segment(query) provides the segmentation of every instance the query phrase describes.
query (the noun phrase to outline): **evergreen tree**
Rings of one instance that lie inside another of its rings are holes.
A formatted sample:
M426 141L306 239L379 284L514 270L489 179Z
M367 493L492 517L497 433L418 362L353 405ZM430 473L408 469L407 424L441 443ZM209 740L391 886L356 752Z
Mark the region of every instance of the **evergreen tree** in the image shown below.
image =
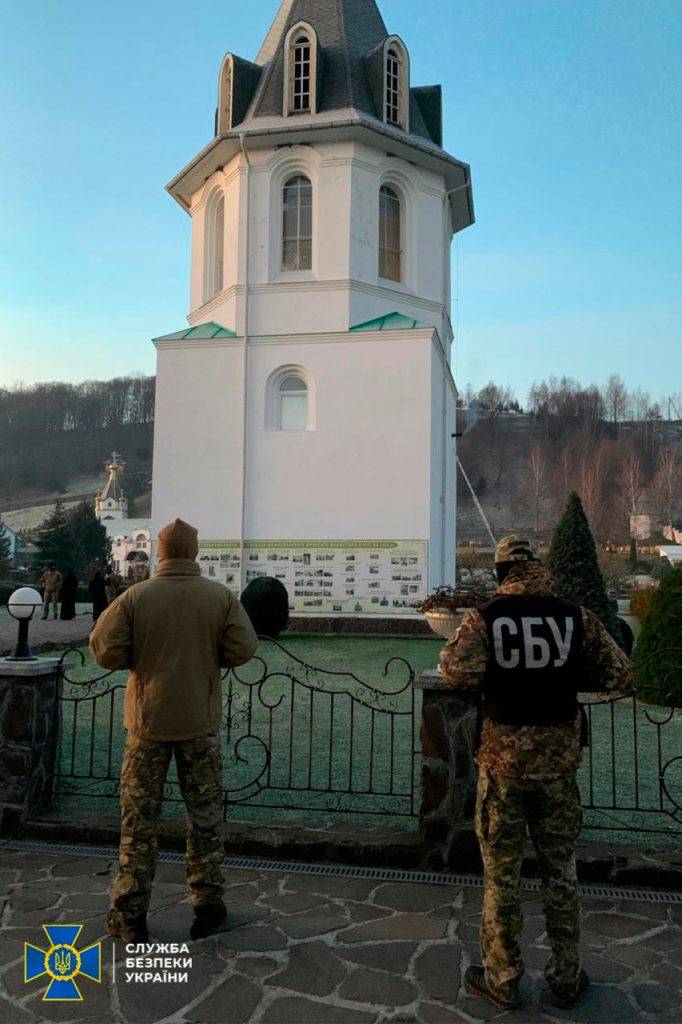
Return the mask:
M575 491L569 495L565 511L554 532L548 559L548 567L556 582L558 596L587 608L597 615L607 629L613 634L617 633L616 618L610 608L604 579L599 567L595 542L579 496Z
M104 526L96 517L92 504L86 500L71 510L67 517L67 528L71 541L71 557L68 563L79 579L85 580L97 566L102 572L109 567L111 556L111 543Z
M58 499L52 511L43 526L36 544L38 551L35 561L35 568L41 574L49 565L53 564L61 571L71 564L72 550L72 539L68 525L67 514L63 507L62 502Z
M646 699L658 704L677 707L682 707L682 568L678 567L668 573L662 581L653 599L650 611L643 623L635 654L638 694Z
M0 518L0 577L6 576L11 566L11 546L10 537L4 522Z

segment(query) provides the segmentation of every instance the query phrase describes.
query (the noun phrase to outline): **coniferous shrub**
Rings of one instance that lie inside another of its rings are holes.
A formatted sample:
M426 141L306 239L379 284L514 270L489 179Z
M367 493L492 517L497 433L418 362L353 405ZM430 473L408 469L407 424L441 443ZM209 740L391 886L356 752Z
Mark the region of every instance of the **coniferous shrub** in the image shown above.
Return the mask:
M682 707L682 568L678 567L668 573L661 583L653 599L650 611L642 626L635 653L638 695L660 705Z
M0 521L0 576L5 577L11 566L10 561L11 545L9 532L1 518Z
M565 511L554 532L548 558L548 567L556 582L558 596L587 608L593 612L615 638L619 638L614 615L610 607L604 579L598 563L596 545L579 496L574 492L569 495Z

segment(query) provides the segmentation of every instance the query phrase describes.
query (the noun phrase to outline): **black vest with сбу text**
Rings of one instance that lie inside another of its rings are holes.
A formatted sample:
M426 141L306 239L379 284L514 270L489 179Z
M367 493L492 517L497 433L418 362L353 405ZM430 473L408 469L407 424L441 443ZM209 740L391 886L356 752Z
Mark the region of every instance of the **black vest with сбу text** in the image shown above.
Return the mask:
M530 595L499 595L480 610L486 624L488 644L488 660L483 686L483 713L497 723L511 725L552 726L574 721L579 711L577 696L580 686L584 636L582 612L579 606L552 596Z

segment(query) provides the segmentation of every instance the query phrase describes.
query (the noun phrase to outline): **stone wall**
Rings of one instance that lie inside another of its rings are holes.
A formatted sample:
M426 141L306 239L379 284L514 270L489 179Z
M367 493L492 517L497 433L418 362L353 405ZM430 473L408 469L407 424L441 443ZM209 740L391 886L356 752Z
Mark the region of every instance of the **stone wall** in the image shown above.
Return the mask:
M56 749L57 727L58 660L46 659L35 662L13 662L0 659L0 834L4 834L25 820L34 812L49 806Z
M415 684L423 693L421 731L422 757L420 829L427 861L433 867L467 871L480 869L480 856L473 826L477 778L475 756L477 715L473 697L453 693L438 672L434 670L423 674Z

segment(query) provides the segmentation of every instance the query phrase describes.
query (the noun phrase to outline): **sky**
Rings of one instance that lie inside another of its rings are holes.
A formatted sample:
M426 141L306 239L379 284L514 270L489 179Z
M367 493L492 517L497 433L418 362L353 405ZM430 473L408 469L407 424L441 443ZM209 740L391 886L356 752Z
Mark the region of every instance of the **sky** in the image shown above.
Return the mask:
M403 37L411 54L412 84L443 83L445 147L472 167L477 222L455 239L453 324L459 329L453 364L457 384L480 387L492 379L511 386L523 402L533 381L561 374L600 384L613 372L658 397L681 391L682 289L682 1L668 0L385 0L379 3L389 30ZM278 6L276 0L239 4L229 0L104 2L100 0L0 0L0 133L0 386L48 380L104 379L132 372L154 373L152 337L180 329L186 322L189 294L189 219L164 191L164 185L212 138L218 68L227 50L253 60Z

